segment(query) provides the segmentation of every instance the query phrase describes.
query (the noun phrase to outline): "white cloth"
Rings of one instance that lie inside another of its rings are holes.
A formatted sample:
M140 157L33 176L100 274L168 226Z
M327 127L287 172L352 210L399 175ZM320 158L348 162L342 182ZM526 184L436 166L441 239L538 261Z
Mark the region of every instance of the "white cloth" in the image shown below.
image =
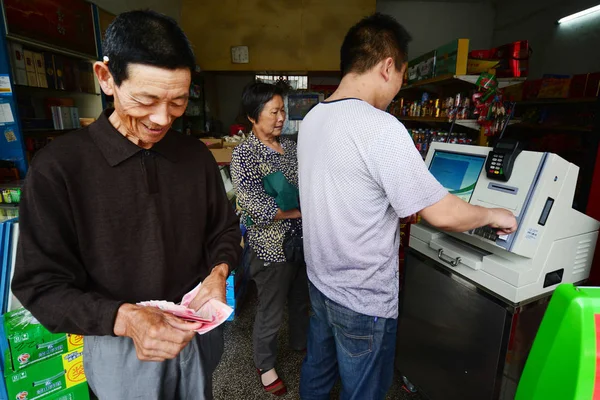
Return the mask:
M409 216L441 200L448 193L428 171L408 132L395 117L358 99L345 99L338 101L321 103L311 110L301 124L298 141L299 181L303 227L305 256L309 279L326 297L361 314L387 318L398 318L398 288L399 218Z

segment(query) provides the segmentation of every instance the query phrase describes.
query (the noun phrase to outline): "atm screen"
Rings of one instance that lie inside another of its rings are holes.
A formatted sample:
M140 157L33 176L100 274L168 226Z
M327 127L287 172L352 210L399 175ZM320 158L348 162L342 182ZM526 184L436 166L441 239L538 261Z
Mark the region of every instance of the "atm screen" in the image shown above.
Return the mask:
M486 156L464 154L441 151L436 151L431 162L429 169L433 176L451 193L468 202L470 201L472 195L485 162Z

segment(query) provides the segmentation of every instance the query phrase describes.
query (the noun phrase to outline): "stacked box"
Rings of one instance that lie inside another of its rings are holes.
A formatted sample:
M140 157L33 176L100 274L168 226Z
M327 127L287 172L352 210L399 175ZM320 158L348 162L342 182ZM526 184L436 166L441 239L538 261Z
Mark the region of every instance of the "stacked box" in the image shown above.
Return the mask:
M234 286L235 278L235 272L232 272L228 278L226 282L226 301L228 305L234 309L234 311L227 320L229 321L233 321L235 313L235 284Z
M469 39L457 39L436 49L435 76L447 75L465 75L467 72L467 67L469 54Z
M49 399L89 400L89 391L83 365L83 348L48 359L43 362L31 365L21 370L5 372L6 384L9 398L22 400L33 399Z
M5 352L8 352L8 344L4 330L4 326L3 322L4 320L4 316L0 316L0 357L1 359L0 368L2 371L2 376L4 376ZM0 379L0 399L4 400L9 398L8 397L6 386L4 379Z
M25 400L30 399L61 400L89 400L89 391L83 367L83 337L79 335L64 334L53 334L44 328L27 310L21 308L4 315L3 327L5 334L3 340L5 345L3 368L4 377L9 399Z
M434 50L414 59L409 61L407 70L408 78L408 83L411 84L421 80L429 79L434 77L435 70L436 56L436 51Z
M63 354L74 350L83 346L83 339L81 335L61 334L54 334L45 329L26 309L20 307L20 309L4 314L4 326L9 346L11 361L14 370L18 370L26 367L54 356Z

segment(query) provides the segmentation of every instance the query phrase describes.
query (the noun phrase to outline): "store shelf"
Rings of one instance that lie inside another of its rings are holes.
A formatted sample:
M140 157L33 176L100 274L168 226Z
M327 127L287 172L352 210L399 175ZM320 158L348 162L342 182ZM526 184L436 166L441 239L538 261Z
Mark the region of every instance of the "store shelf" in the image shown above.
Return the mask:
M59 136L76 130L81 128L76 128L78 129L74 129L52 130L27 130L23 131L23 135L26 137L42 137Z
M593 103L598 102L598 97L584 97L582 98L565 98L543 99L536 99L532 100L520 101L516 102L517 106L526 105L547 105L545 104L551 105L576 104Z
M449 124L453 121L448 120L448 118L437 118L415 117L397 117L401 121L412 121L432 123L442 123ZM475 130L479 130L481 127L476 119L459 119L454 122L458 125L471 129ZM519 124L521 120L511 120L508 124L510 125Z
M406 86L401 89L401 91L417 88L424 86L431 85L443 85L455 83L460 81L472 84L475 84L479 78L480 75L441 75L433 78L420 81ZM502 88L510 86L524 82L527 78L498 78L499 87Z
M590 127L584 127L564 125L549 126L547 125L531 123L519 123L516 125L518 128L522 128L536 130L560 131L581 132L591 132L594 130Z
M452 121L445 117L441 118L431 117L413 117L403 116L397 118L401 121L412 121L428 123L438 123L451 124ZM470 129L479 130L480 126L477 121L478 120L472 119L460 119L456 120L456 124Z
M63 96L66 95L81 95L100 96L100 93L94 93L79 91L71 91L40 87L24 85L14 85L15 90L18 92L29 92L33 91L38 92L47 92L48 94L59 95Z
M396 117L401 121L412 121L425 122L442 123L446 122L446 123L450 122L448 118L446 117L418 117L402 116L400 117Z

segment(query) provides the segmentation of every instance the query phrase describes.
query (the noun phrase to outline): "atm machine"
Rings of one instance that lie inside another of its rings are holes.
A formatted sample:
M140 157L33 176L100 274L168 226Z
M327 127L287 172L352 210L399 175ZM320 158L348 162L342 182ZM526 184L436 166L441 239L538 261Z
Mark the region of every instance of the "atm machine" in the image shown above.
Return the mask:
M579 168L554 154L521 150L518 142L503 139L493 148L433 142L425 161L430 171L448 190L471 204L492 208L506 208L514 213L518 222L518 230L511 235L499 236L490 226L459 233L442 232L424 222L411 226L400 298L396 366L409 387L415 387L431 400L464 400L513 399L528 354L552 292L559 283L580 283L588 278L598 235L599 222L572 208Z

